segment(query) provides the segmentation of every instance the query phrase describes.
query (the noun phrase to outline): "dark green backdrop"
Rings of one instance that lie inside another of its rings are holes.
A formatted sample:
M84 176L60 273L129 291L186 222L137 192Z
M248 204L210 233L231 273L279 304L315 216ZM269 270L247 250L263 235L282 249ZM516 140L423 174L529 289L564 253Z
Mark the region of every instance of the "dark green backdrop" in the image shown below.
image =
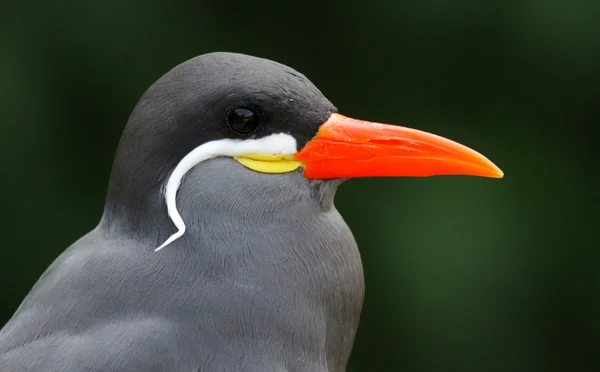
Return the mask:
M367 286L366 303L349 371L600 371L600 282L598 129L600 89L600 1L517 0L324 1L234 1L194 2L146 0L3 2L0 11L0 120L2 234L0 256L0 324L9 318L41 273L63 249L95 226L101 214L112 159L120 133L134 104L146 88L171 67L197 54L219 50L242 52L278 60L306 74L345 115L416 127L457 140L487 155L507 174L503 180L457 177L352 180L340 188L336 204L353 230L362 252Z

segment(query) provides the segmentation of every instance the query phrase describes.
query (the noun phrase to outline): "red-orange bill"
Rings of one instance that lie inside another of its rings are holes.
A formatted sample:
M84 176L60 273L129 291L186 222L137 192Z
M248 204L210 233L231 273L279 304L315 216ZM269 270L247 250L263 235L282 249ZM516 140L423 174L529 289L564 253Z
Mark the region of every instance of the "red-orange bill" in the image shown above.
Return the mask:
M461 144L439 136L410 128L358 120L334 113L319 129L318 134L304 146L302 150L296 154L295 159L305 164L304 177L311 179L345 178L391 176L409 176L462 175L502 178L504 173L487 158L475 151Z

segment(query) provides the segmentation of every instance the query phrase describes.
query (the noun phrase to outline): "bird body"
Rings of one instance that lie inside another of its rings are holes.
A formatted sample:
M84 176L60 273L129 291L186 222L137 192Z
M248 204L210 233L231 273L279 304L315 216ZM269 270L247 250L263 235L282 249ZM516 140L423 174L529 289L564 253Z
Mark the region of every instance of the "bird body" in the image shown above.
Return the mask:
M363 272L358 248L351 232L333 204L335 191L347 176L399 171L388 163L372 163L368 168L358 158L343 164L337 152L350 148L365 151L398 151L395 140L386 144L361 142L364 136L396 129L340 117L333 106L303 75L279 63L232 53L215 53L194 58L170 71L145 93L128 121L115 158L103 216L98 226L69 247L43 274L0 333L0 372L144 371L195 372L345 371L357 329L364 296ZM440 141L450 149L440 156L444 167L454 166L458 173L490 174L496 171L478 155ZM428 151L424 139L443 141L417 132L406 132L419 147L418 154ZM462 153L459 165L451 165L448 159ZM431 172L431 156L423 156L427 172ZM329 155L336 166L323 159Z
M154 245L141 246L135 237L122 234L105 221L63 253L40 279L1 334L0 371L26 371L24 361L44 371L287 371L343 371L358 323L363 294L362 268L357 248L350 231L333 205L333 181L299 182L295 174L284 174L274 182L263 183L264 174L252 173L247 182L262 184L261 195L283 195L287 198L267 198L268 203L251 204L253 188L240 188L229 168L237 166L224 159L212 159L190 172L180 191L183 200L203 189L202 197L181 205L181 214L188 224L186 234L170 246L168 255L154 252ZM231 189L228 198L220 198L221 191ZM246 216L242 226L232 216ZM209 170L212 178L203 177ZM235 225L238 233L230 233Z

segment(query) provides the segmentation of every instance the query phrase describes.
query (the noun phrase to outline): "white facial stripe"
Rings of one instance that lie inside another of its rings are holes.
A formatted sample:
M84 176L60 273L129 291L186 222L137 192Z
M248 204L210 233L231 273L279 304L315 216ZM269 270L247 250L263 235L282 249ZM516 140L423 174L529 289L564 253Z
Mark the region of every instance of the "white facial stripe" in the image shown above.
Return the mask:
M226 139L213 141L200 145L185 156L174 169L167 182L165 192L165 196L168 213L178 231L171 236L159 247L154 250L158 251L185 234L186 226L177 209L176 202L176 195L182 180L186 173L199 163L205 160L220 156L227 156L231 157L249 154L279 154L290 155L297 152L297 144L295 138L290 135L282 133L274 134L258 139L238 140Z

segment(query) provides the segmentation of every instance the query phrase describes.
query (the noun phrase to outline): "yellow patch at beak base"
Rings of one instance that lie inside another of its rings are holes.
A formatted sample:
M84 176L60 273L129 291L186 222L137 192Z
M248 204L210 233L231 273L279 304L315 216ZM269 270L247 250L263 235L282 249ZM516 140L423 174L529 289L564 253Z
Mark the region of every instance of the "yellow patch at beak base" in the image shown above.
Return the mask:
M248 154L246 155L234 157L234 159L244 166L258 172L275 174L291 172L299 168L302 164L301 162L295 161L292 155L287 155L277 154L273 155L269 154Z

